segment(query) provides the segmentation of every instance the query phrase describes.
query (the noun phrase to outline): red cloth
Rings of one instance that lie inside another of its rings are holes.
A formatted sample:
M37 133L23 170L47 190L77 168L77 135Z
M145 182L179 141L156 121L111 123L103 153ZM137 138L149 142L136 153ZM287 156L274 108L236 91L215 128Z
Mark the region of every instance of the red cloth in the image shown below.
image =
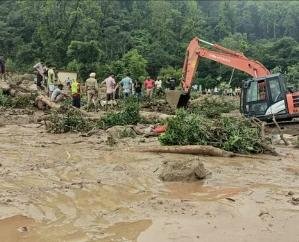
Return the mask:
M167 127L165 126L167 125L157 125L154 129L153 127L153 132L157 133L161 134L159 133L164 133L165 132Z
M150 79L146 79L144 82L145 89L152 89L155 85L155 84L154 80Z

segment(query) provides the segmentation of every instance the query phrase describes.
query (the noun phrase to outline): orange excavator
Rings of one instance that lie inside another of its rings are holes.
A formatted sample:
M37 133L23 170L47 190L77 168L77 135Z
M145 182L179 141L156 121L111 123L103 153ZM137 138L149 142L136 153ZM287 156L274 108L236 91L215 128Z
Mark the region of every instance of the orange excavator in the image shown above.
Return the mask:
M189 100L192 83L200 58L206 58L222 64L244 72L251 76L250 79L242 81L241 90L241 94L240 111L247 117L256 117L262 120L272 120L274 115L277 120L290 120L299 116L299 92L288 91L287 89L285 80L282 74L271 74L269 70L262 64L258 61L249 59L242 53L231 50L216 44L213 44L196 37L191 40L187 49L183 69L182 82L182 91L173 90L166 93L166 99L170 105L177 108L186 107ZM200 46L200 42L213 47L213 50L204 48Z

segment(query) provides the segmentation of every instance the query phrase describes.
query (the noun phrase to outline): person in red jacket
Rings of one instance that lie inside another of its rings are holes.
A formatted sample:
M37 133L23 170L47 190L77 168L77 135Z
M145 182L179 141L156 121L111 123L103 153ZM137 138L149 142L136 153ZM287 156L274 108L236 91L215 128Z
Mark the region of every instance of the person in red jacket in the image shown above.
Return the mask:
M146 96L150 98L152 98L153 92L155 85L155 84L154 80L149 77L144 81L144 87L146 91Z

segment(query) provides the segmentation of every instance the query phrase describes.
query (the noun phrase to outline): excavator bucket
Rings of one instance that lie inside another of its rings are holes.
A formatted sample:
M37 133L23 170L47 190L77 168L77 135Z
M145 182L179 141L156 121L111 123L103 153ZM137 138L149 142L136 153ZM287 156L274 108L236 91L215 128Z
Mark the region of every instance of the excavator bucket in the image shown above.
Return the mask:
M166 100L170 106L174 109L179 108L183 108L187 107L188 102L190 98L190 94L189 93L187 94L182 93L182 91L174 90L170 90L166 91Z

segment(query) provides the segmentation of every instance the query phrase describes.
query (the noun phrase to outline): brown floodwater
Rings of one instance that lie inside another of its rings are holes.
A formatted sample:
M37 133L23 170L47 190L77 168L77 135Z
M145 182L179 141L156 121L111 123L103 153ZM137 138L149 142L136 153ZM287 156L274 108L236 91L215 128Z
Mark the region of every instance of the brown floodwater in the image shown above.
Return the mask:
M160 163L166 160L185 160L191 157L186 155L140 153L128 152L127 147L133 146L139 139L122 139L116 146L108 147L101 136L82 137L78 134L47 134L43 128L33 124L21 125L5 125L0 127L0 241L60 242L64 241L75 242L104 241L164 242L173 241L183 242L198 241L275 241L293 242L299 241L299 206L292 203L292 197L299 197L299 150L294 148L276 147L282 155L278 157L260 155L255 158L230 158L204 157L200 158L211 174L204 180L189 183L185 182L163 183L158 177ZM145 141L148 146L157 142L154 137Z

